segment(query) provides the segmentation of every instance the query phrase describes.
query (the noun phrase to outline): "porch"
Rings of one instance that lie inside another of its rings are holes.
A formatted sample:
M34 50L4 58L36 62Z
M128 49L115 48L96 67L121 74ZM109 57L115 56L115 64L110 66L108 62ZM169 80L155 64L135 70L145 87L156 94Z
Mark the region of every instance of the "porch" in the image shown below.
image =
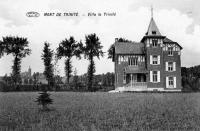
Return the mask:
M140 90L144 90L147 89L146 74L138 73L128 73L130 74L126 74L126 79L124 79L124 82L123 80L125 86L123 86L127 89L132 88Z

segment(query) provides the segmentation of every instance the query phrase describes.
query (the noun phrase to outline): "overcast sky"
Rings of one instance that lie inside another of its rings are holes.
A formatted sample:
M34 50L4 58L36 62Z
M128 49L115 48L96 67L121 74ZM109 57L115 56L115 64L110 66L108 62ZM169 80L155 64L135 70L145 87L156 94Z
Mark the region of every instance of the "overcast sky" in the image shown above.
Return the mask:
M83 42L86 34L96 33L100 40L103 46L103 51L106 52L116 37L123 37L135 41L140 41L146 32L150 21L151 13L150 7L153 6L154 10L153 12L155 21L162 35L166 36L174 41L178 42L183 47L182 54L182 66L192 66L200 64L200 11L199 9L200 1L196 0L119 0L97 0L99 1L91 0L40 0L7 0L3 1L0 1L0 37L10 35L27 37L32 51L31 55L22 60L22 72L27 70L29 66L31 67L33 72L43 72L44 68L41 58L42 51L44 42L46 41L50 43L52 49L56 49L60 41L73 35L77 41L82 40ZM114 72L114 65L110 59L107 59L107 52L102 60L95 59L96 67L96 74L110 72ZM12 56L5 56L0 59L0 77L6 73L10 75L13 58ZM77 68L78 74L86 73L88 64L88 61L83 59L79 60L73 58L73 66ZM61 13L76 12L80 13L78 17L57 17L55 16L49 17L42 15L46 12L50 12L54 13L61 12ZM86 15L90 12L98 13L111 12L109 13L115 12L117 16L103 16L99 17L97 16L89 17ZM25 16L28 11L35 11L41 14L36 18L32 18ZM64 61L60 60L58 66L61 75L64 76Z

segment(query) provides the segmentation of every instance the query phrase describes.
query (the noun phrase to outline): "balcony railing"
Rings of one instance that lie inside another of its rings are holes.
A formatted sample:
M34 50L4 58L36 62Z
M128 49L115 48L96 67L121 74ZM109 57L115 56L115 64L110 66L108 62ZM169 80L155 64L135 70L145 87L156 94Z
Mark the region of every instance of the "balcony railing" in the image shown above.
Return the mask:
M137 87L147 87L147 83L145 82L132 82L131 84L131 82L127 84L126 87L134 87L132 88Z

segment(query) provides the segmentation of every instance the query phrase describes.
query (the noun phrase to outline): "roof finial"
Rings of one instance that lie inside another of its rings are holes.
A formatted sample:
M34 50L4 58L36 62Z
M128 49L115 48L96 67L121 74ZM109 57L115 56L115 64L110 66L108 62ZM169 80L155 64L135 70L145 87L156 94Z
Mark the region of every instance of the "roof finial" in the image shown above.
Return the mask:
M151 18L153 18L153 6L151 4Z

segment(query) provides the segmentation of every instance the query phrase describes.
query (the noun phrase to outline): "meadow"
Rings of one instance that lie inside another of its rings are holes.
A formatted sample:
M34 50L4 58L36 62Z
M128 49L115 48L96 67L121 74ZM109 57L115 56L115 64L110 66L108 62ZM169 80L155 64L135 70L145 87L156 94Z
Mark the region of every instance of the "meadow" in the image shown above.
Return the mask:
M51 111L47 112L42 112L39 105L34 102L39 92L11 92L9 93L0 93L0 130L4 131L8 130L27 131L31 130L36 131L73 131L115 131L152 130L162 131L163 130L200 130L200 93L112 93L101 92L93 93L61 92L51 92L51 98L55 101L50 107Z

